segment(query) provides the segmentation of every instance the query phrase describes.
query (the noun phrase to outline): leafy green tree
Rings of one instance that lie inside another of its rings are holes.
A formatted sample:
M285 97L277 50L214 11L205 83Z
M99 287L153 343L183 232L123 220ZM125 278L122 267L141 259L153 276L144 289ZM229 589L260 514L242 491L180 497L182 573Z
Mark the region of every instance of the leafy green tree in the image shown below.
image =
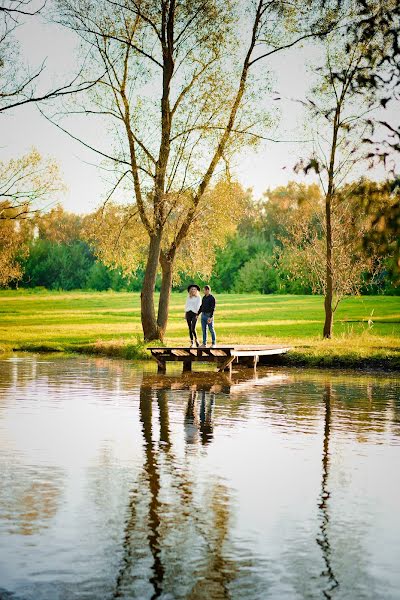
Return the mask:
M100 291L104 291L110 289L112 286L112 277L110 269L103 264L103 263L99 261L95 261L92 265L89 271L86 282L86 287L93 290Z
M216 259L213 272L210 283L213 289L218 292L227 291L232 291L234 286L236 274L239 270L251 257L255 253L251 246L248 238L236 235L229 239L225 247L221 248L216 251Z
M29 254L22 263L23 273L22 285L29 287L43 286L49 289L59 289L68 290L85 288L89 271L94 261L94 257L86 243L80 240L73 241L69 244L58 244L46 239L37 238L30 246Z
M234 291L241 293L258 292L263 294L276 293L280 290L280 286L279 273L272 266L273 256L262 253L258 253L244 264L239 271L235 279Z

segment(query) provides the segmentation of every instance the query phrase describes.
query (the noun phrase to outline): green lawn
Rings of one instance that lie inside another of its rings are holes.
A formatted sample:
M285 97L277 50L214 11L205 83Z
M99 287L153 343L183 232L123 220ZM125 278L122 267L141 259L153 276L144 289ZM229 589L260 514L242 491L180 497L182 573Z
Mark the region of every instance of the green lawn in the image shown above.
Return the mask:
M400 358L400 297L356 297L343 300L335 316L334 339L329 341L320 340L324 316L322 298L314 296L282 296L238 295L222 294L217 296L216 328L219 343L268 343L283 342L296 348L291 357L300 359L302 355L325 357L325 361L332 362L335 356L346 355L361 358ZM137 336L141 334L140 315L140 299L138 294L105 292L101 293L80 292L8 291L0 291L0 347L4 350L40 349L77 350L87 349L119 354L117 349L137 345ZM186 294L173 293L172 298L169 324L165 342L175 344L187 341L186 324L183 318L183 310Z

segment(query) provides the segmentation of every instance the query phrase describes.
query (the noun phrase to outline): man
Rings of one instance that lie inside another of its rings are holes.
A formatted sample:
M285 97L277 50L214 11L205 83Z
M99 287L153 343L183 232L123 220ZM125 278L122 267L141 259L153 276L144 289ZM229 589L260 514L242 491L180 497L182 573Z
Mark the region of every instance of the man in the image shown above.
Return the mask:
M201 317L201 321L203 336L203 340L202 347L206 347L207 343L207 326L211 334L212 342L211 348L216 346L216 335L214 327L214 314L216 302L214 297L211 293L211 289L209 285L204 285L204 294L200 308L197 314L199 315L202 313Z

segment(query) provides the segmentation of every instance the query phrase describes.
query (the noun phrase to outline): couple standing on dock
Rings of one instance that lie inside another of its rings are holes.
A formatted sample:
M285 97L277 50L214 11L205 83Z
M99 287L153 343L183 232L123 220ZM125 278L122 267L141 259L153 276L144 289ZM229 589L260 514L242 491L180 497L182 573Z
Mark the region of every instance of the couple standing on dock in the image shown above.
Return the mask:
M207 343L207 326L210 332L212 343L211 347L216 347L216 336L214 326L214 314L216 302L214 297L211 293L211 289L209 285L204 285L204 295L202 300L200 296L200 287L196 284L190 284L188 287L188 295L185 306L185 316L188 326L191 343L191 347L199 347L200 345L197 338L196 327L198 317L201 313L201 320L203 339L202 347L206 347Z

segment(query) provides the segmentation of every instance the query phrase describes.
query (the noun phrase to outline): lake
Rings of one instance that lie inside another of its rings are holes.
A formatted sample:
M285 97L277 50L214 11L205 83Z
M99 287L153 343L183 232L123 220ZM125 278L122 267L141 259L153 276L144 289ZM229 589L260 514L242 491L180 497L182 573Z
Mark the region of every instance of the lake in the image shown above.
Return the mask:
M18 355L0 360L0 600L207 599L349 599L398 600L400 596L400 378L392 374L321 371L281 368L237 369L230 380L226 375L206 372L180 374L181 365L170 365L166 376L156 374L155 364L90 358Z

